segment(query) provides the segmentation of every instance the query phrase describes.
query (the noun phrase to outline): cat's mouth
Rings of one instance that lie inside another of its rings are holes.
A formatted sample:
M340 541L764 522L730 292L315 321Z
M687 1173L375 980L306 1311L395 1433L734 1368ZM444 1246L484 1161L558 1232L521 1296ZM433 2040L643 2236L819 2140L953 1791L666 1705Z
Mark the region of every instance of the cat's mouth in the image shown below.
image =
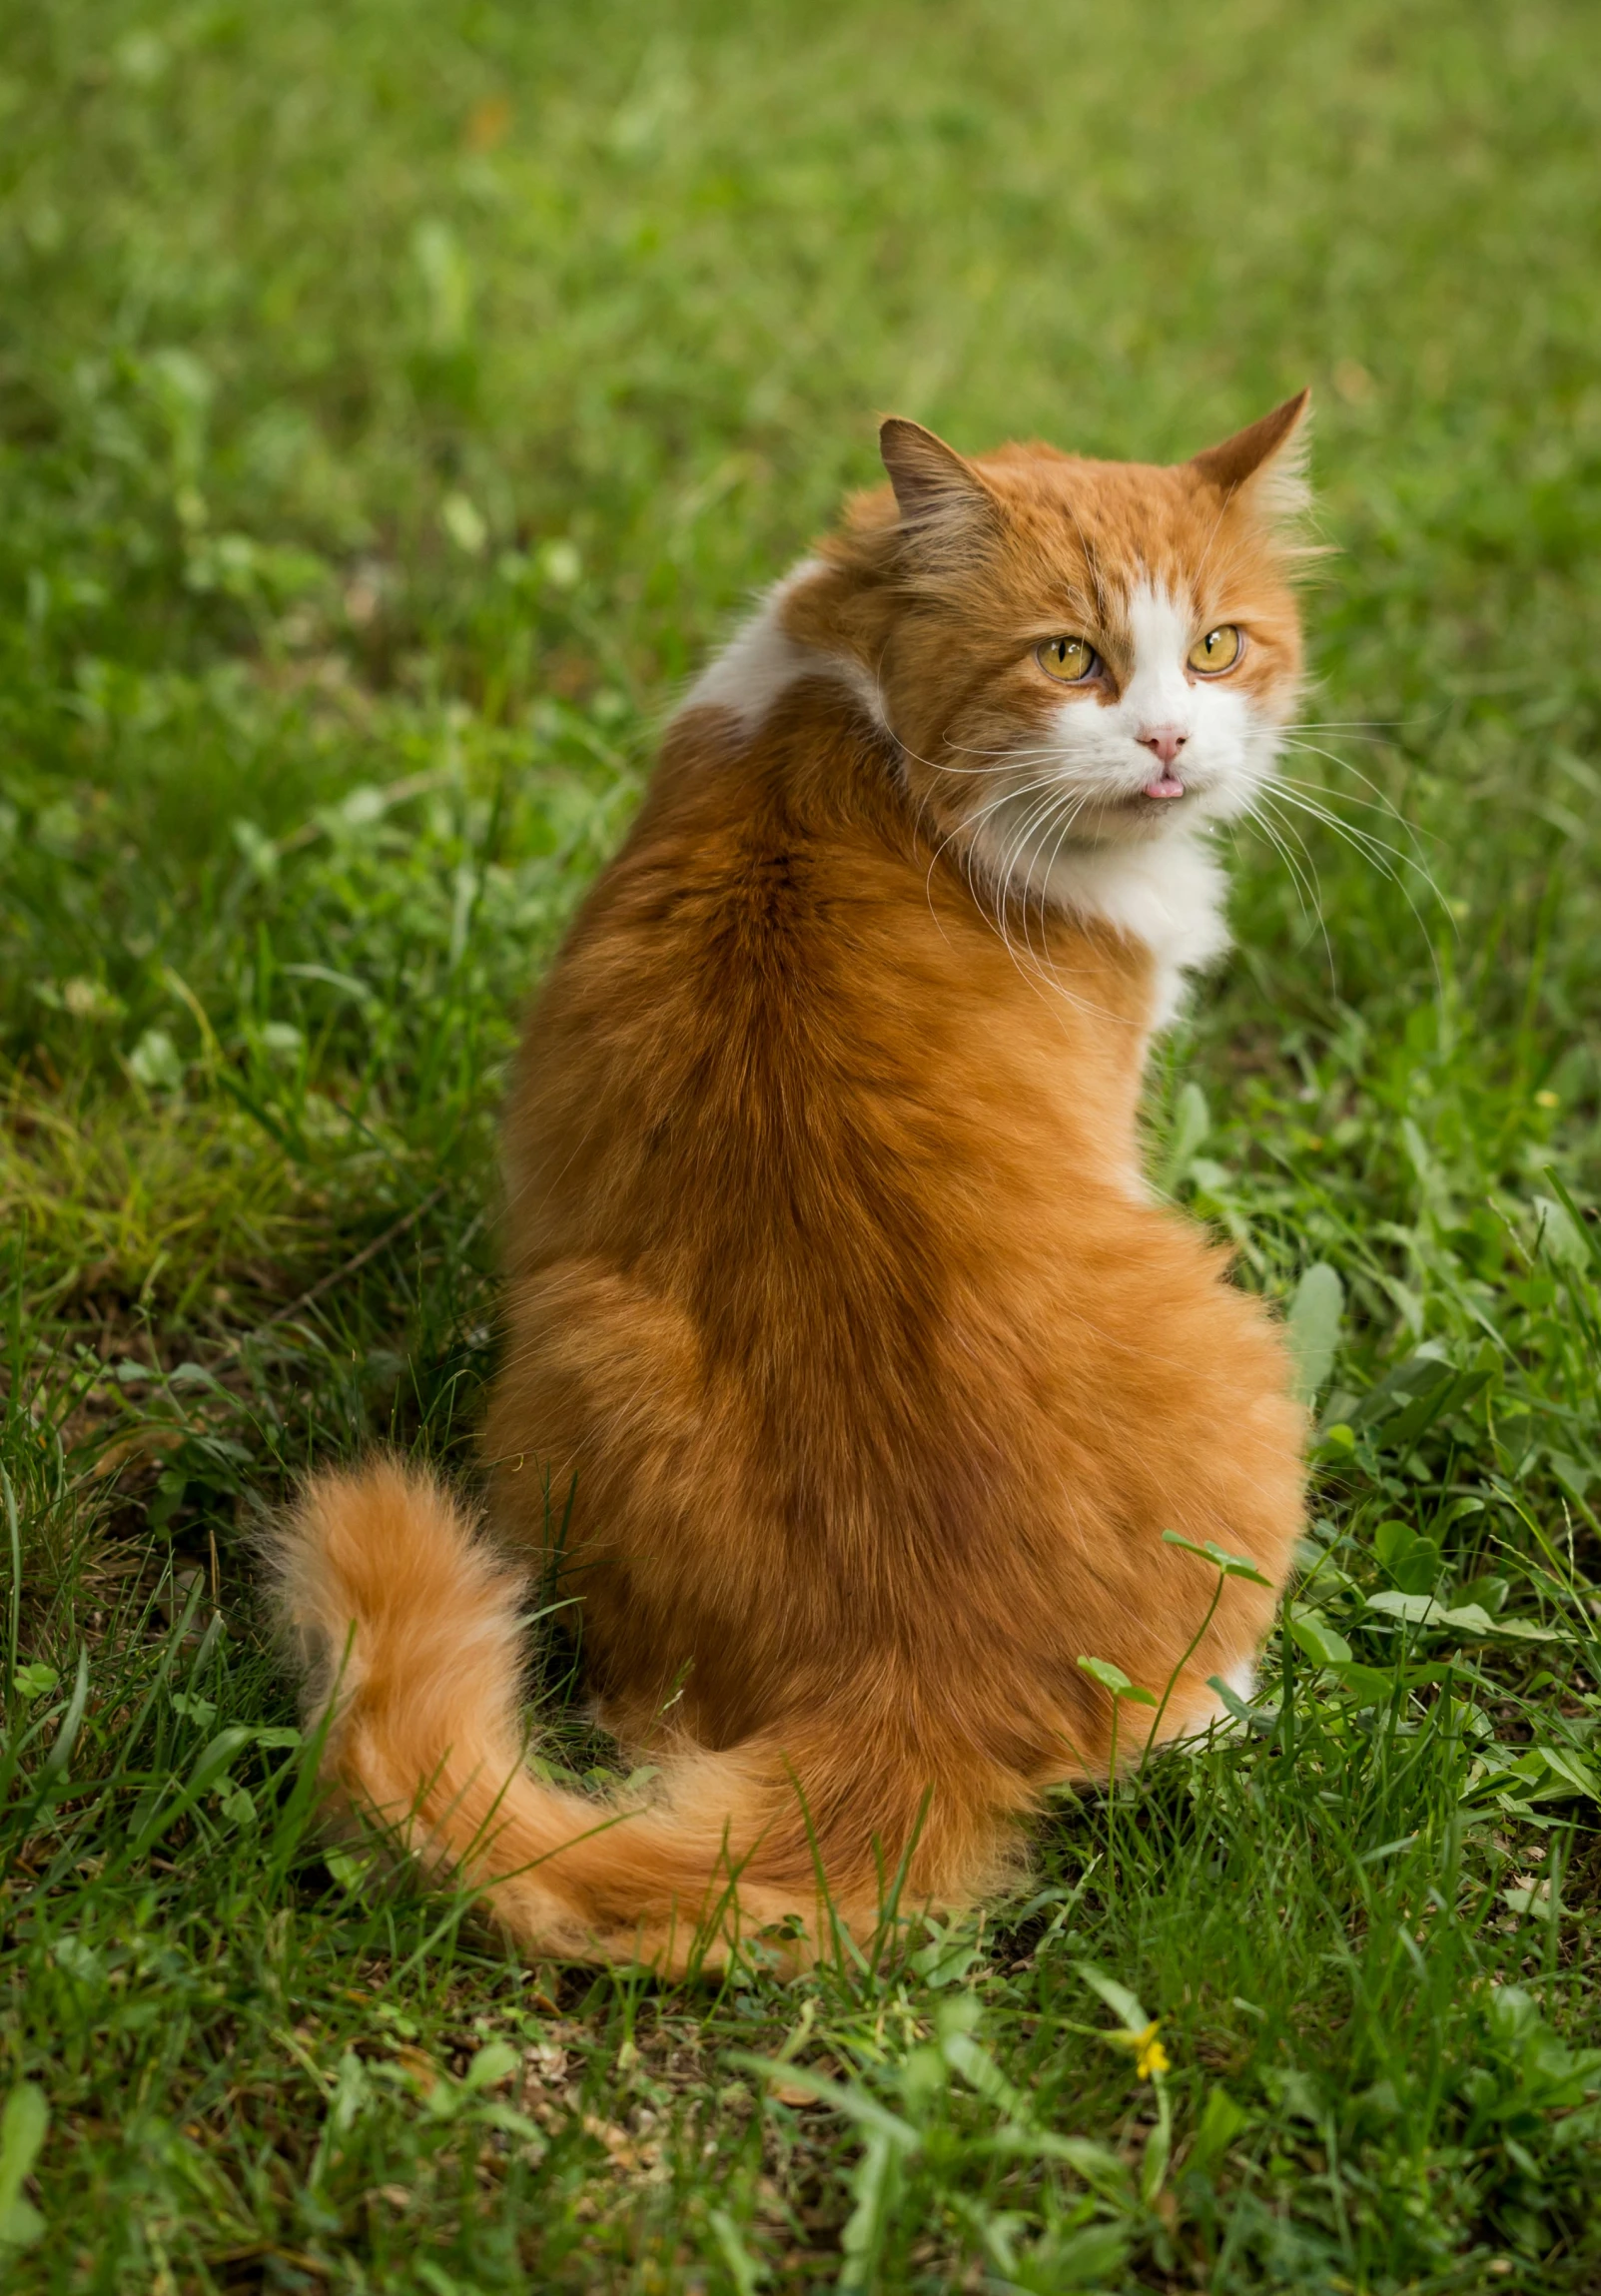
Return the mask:
M1141 793L1141 799L1164 803L1182 799L1187 793L1186 784L1180 777L1170 772L1165 772L1155 777L1145 785Z

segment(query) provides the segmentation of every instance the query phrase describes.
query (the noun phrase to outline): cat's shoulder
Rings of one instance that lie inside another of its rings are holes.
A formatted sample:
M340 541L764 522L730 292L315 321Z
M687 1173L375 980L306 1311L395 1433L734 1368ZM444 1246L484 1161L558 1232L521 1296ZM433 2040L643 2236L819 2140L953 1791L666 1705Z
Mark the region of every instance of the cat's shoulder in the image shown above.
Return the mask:
M797 593L825 572L821 559L807 557L769 587L703 669L680 701L675 719L701 710L724 712L735 720L742 735L753 735L789 689L805 678L823 677L848 689L875 725L883 725L883 704L876 683L858 661L796 639L786 624L786 610Z

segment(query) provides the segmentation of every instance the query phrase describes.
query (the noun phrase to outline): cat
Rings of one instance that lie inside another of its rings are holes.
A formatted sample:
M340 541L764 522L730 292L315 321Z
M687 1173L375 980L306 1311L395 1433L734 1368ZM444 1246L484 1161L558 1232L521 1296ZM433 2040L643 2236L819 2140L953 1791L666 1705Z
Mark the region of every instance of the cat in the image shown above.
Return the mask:
M1160 1736L1195 1733L1222 1711L1210 1680L1247 1689L1302 1519L1304 1416L1278 1323L1229 1281L1225 1254L1152 1191L1141 1173L1139 1104L1152 1035L1224 947L1223 885L1209 826L1246 810L1271 770L1302 672L1295 582L1305 391L1253 425L1175 467L1077 458L1036 443L967 458L917 423L882 426L887 484L855 500L702 674L665 731L656 771L629 836L595 884L532 1011L505 1122L505 1355L488 1406L493 1545L462 1502L422 1470L384 1460L314 1480L277 1555L278 1600L326 1719L331 1804L381 1812L425 1864L465 1880L529 1952L651 1964L664 1972L725 1959L737 1936L775 1927L791 1963L827 1949L834 1920L865 1936L885 1904L970 1906L1016 1875L1021 1823L1052 1787L1139 1753L1159 1708L1119 1701L1079 1662L1105 1660L1160 1705ZM659 1766L654 1787L608 1803L539 1780L522 1760L520 1621L531 1567L560 1561L562 1595L578 1597L595 1713L637 1760ZM1215 1542L1255 1567L1229 1579L1163 1537Z

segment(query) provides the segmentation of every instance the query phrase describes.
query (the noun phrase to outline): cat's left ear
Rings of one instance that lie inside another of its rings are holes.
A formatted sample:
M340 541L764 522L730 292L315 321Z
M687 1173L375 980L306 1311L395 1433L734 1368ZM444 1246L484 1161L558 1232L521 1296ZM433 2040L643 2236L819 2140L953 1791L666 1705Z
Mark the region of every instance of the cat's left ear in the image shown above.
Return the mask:
M1190 467L1227 497L1248 488L1253 504L1273 520L1295 516L1305 508L1309 497L1304 474L1310 389L1306 387L1255 422L1193 457Z
M993 524L995 502L977 468L933 432L906 418L888 417L880 425L880 452L899 507L903 529L924 541L959 546L968 543Z

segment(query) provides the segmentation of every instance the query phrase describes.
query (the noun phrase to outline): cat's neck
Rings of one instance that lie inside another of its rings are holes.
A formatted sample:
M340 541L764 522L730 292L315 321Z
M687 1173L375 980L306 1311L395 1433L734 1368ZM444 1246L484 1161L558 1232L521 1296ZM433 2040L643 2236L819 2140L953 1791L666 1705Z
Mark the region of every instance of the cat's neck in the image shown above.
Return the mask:
M1228 945L1225 877L1203 830L1178 826L1140 844L1066 846L1047 859L1028 849L1020 862L1004 833L974 840L975 878L988 878L991 890L1112 931L1150 952L1153 968L1151 1029L1166 1028L1182 1009L1191 976L1214 963ZM676 714L711 710L733 720L742 743L752 740L781 699L802 680L821 678L845 691L875 737L898 751L877 680L867 666L848 652L805 641L794 633L795 605L809 586L828 575L821 561L808 558L770 588L757 607L701 672Z
M1061 915L1107 926L1150 951L1153 964L1153 1002L1148 1025L1153 1031L1168 1028L1183 1008L1191 977L1212 965L1229 946L1225 916L1226 878L1204 832L1176 829L1141 845L1066 847L1032 870L1026 900L1038 908L1042 903Z

